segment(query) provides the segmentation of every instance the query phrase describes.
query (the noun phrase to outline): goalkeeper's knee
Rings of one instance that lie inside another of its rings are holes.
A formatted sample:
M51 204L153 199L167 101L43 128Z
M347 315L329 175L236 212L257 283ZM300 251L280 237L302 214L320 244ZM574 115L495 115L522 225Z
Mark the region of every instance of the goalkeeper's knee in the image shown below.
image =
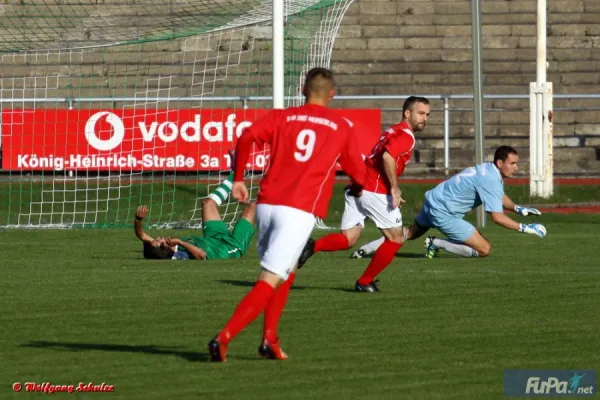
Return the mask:
M479 249L474 249L472 250L476 253L475 257L486 257L490 255L492 248L490 243L489 242L485 242Z

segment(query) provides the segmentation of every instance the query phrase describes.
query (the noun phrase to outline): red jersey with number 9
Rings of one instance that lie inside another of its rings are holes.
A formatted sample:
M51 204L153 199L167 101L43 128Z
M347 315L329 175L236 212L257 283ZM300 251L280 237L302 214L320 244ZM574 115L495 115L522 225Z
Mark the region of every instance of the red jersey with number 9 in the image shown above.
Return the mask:
M325 219L332 194L337 162L343 170L356 181L361 183L364 181L365 167L355 136L355 132L347 121L333 110L318 105L308 104L303 106L271 111L245 130L242 136L251 135L254 143L260 146L269 144L270 154L263 178L260 183L257 204L284 205L311 213ZM250 154L240 154L243 150L238 146L239 160L247 160ZM235 181L243 180L236 166Z
M400 123L392 126L383 133L379 141L374 147L371 154L365 161L367 168L365 179L365 183L363 189L370 192L386 194L390 192L389 182L385 175L383 168L382 157L386 150L396 161L396 176L401 176L406 166L410 161L415 143L414 134L410 126L406 121Z

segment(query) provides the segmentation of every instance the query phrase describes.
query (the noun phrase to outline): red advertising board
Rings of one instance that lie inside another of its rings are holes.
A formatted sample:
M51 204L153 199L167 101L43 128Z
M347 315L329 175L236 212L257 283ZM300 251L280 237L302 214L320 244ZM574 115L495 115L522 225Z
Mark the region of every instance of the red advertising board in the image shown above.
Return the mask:
M22 110L3 111L1 123L2 145L2 169L34 171L52 170L135 171L200 171L225 170L230 168L228 150L233 147L244 129L269 109L234 110L230 109L192 109L144 111L135 109L115 110ZM353 125L359 134L360 145L367 154L380 136L381 110L369 109L340 109L336 110ZM257 170L264 167L266 154L257 152L250 161L250 167Z

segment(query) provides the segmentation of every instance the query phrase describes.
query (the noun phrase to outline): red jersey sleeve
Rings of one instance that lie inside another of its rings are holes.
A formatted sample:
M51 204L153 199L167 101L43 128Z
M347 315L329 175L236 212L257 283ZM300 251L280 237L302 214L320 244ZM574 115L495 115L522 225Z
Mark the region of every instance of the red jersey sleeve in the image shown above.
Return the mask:
M279 117L281 114L282 110L273 110L268 113L259 119L244 131L237 143L236 148L236 161L234 169L234 182L242 181L246 164L251 152L252 146L255 143L263 147L265 143L271 143L273 137L276 129Z
M392 157L396 159L403 154L411 152L415 144L415 140L413 136L408 134L404 134L400 133L389 139L384 148Z
M350 177L354 183L360 186L364 186L364 183L366 168L362 153L360 151L357 139L357 135L354 129L349 126L347 127L346 144L341 154L339 161L341 167Z

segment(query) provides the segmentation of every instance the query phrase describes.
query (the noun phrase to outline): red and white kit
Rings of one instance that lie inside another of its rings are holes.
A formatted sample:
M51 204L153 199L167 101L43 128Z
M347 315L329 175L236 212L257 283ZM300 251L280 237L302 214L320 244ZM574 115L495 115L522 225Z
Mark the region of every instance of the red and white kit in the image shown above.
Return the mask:
M372 219L378 228L384 229L402 226L402 216L399 208L392 209L389 183L384 173L382 157L384 152L388 152L396 161L396 175L400 177L411 158L415 143L414 133L406 121L389 127L382 135L379 141L374 147L372 153L365 161L367 169L362 194L358 199L346 193L346 199L344 213L342 218L341 229L346 230L358 225L364 226L364 220L367 216Z
M293 268L314 227L315 217L325 218L333 191L337 162L355 182L364 183L365 165L357 145L356 134L345 119L332 110L318 105L307 105L283 110L274 110L259 120L244 132L237 147L239 160L247 160L253 142L260 146L269 145L271 155L260 186L257 200L258 252L262 267L286 279ZM240 162L236 166L234 181L242 181L244 164Z

